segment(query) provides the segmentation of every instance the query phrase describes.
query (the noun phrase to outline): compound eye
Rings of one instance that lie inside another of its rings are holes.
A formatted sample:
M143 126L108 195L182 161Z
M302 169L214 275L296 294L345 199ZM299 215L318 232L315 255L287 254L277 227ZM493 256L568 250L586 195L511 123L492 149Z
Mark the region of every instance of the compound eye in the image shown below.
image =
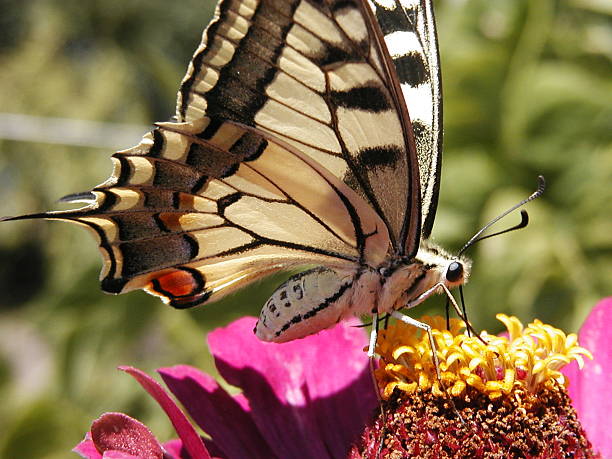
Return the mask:
M459 281L462 277L463 273L463 265L458 262L452 262L448 267L446 273L446 277L447 281L451 282L455 282Z

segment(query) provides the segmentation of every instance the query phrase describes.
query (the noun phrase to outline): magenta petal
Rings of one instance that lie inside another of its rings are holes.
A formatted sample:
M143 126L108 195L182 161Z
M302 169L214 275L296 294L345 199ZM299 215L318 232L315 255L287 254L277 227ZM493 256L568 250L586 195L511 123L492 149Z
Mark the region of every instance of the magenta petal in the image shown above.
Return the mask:
M170 458L178 459L189 458L189 456L181 440L179 439L175 439L167 441L163 445L163 446L167 454Z
M158 403L166 413L183 443L186 449L193 458L204 459L210 459L210 455L206 449L202 440L183 413L160 385L145 373L133 367L120 367L120 369L126 372L135 378L141 385Z
M570 381L569 392L573 405L577 411L581 422L595 450L601 453L602 457L612 457L612 436L610 432L609 417L612 412L612 398L609 394L610 381L608 379L612 374L612 335L610 331L612 327L612 296L599 302L593 309L587 318L579 333L579 345L591 351L594 357L592 361L586 360L584 368L580 371L574 362L562 370Z
M157 369L167 386L188 411L193 420L210 436L217 447L228 457L270 458L271 451L247 411L231 396L211 377L190 366L178 365L173 367Z
M134 419L122 413L105 413L93 422L91 428L91 437L96 449L106 457L105 453L110 451L117 452L119 458L122 454L145 459L161 459L163 456L163 451L160 444L151 432L145 425Z
M306 370L306 379L311 399L324 401L324 403L315 403L317 424L321 427L323 440L331 452L332 457L346 456L349 446L356 441L367 423L372 420L378 404L367 357L363 347L367 345L367 339L363 329L354 327L359 321L342 324L319 335L309 354L305 356L303 363ZM327 373L323 377L322 372Z
M143 456L138 456L129 454L121 451L113 450L108 450L110 451L105 451L103 455L103 459L143 459Z
M345 323L307 338L282 344L266 343L259 341L252 332L255 322L255 318L243 318L222 329L210 333L208 338L211 351L215 357L219 371L228 382L243 389L252 409L252 417L268 443L278 456L285 458L306 458L343 457L347 452L351 441L355 439L376 406L374 389L368 373L368 360L362 348L367 344L363 330L351 327Z
M90 432L87 433L85 437L78 445L74 447L72 451L73 451L81 456L86 459L102 459L102 455L96 448L91 438Z

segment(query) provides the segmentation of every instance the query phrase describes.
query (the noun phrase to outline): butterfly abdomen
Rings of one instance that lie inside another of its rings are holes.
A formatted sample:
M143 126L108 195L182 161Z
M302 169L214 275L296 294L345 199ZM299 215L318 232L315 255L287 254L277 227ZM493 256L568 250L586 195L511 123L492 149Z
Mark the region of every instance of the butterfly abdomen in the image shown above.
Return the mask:
M258 337L264 341L283 342L303 337L329 327L348 316L369 313L380 284L376 274L372 275L369 271L342 275L332 270L322 267L318 267L293 276L278 288L262 309L255 331Z
M282 342L308 335L311 331L305 332L305 328L311 329L321 321L336 323L343 315L348 306L353 281L352 276L342 280L334 271L322 267L318 267L293 276L280 286L262 308L255 332L258 337L265 341Z

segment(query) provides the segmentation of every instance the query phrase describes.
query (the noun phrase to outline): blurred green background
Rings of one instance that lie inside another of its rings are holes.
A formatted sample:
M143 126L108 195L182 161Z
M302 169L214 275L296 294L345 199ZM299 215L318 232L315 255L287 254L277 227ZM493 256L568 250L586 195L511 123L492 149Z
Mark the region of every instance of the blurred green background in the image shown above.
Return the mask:
M475 265L465 295L474 326L497 332L495 312L514 313L527 322L535 317L574 332L598 299L612 292L612 6L605 0L564 1L450 0L436 2L444 85L445 152L440 207L434 231L435 241L455 251L484 223L534 190L538 173L545 176L549 186L543 198L527 206L532 220L527 229L483 242L470 251ZM247 313L255 315L280 278L273 279L219 303L195 310L177 312L142 292L115 297L101 294L97 280L100 264L95 243L86 232L64 223L36 221L0 223L0 458L69 458L69 450L82 438L91 421L104 411L124 411L145 421L162 440L172 436L171 426L161 411L130 378L114 369L126 363L151 371L159 367L184 362L210 370L211 361L205 346L205 332ZM110 152L135 145L151 123L173 116L176 90L214 7L208 0L113 0L34 0L23 2L0 0L0 130L0 216L62 208L55 200L71 192L85 191L106 179L111 172ZM47 122L38 142L14 139L23 128L25 138L41 132L33 119L13 123L6 113L116 123L132 129L97 130L65 145L47 141L81 133ZM439 297L413 311L413 315L442 311ZM503 222L507 226L520 220L516 214Z

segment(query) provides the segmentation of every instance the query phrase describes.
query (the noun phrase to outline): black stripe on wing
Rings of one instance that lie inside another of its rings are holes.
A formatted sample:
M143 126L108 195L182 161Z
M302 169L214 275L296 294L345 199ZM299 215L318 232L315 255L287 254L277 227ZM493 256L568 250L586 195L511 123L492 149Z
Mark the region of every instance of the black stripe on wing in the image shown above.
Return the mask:
M388 46L392 51L391 56L395 66L411 116L418 160L421 188L422 224L422 238L428 238L431 232L437 207L439 190L442 155L442 94L438 47L432 0L396 0L392 2L372 0L376 16Z
M197 119L205 114L236 121L268 132L312 157L365 198L387 225L396 254L413 255L417 251L420 214L411 210L419 206L417 166L409 118L397 79L380 33L364 0L321 1L303 0L259 0L254 10L238 9L235 0L222 0L212 23L206 31L179 91L177 115L180 120Z
M208 119L192 124L163 124L145 137L141 145L114 155L115 168L112 179L91 191L96 202L80 209L15 217L11 219L42 218L65 220L84 225L96 234L104 261L102 289L112 294L141 288L161 297L175 307L188 307L208 301L215 292L243 277L245 282L286 266L301 264L359 265L364 262L366 242L377 233L377 223L368 222L367 236L363 220L354 204L356 196L349 197L329 176L322 175L315 166L252 130L229 122L217 124L215 130L208 129ZM321 216L312 211L304 203L321 198L297 195L291 179L304 181L304 187L316 179L327 188L321 190L337 200L334 211ZM264 174L261 170L275 171L276 163L289 161L293 157L298 166L288 171L292 176ZM293 208L305 221L290 221L273 211L277 208L281 211ZM272 227L252 219L263 210L262 218L274 218ZM305 228L316 229L298 237ZM226 262L234 263L231 268L222 268ZM218 160L207 162L216 156Z
M263 1L258 3L257 8L252 17L248 33L240 42L245 44L237 48L231 61L220 69L218 79L223 84L217 85L205 94L209 104L207 114L211 117L236 121L249 125L253 124L252 116L259 111L266 102L265 89L275 76L275 67L266 63L276 61L285 46L284 39L293 24L292 17L299 4L299 0L285 0L281 1ZM190 95L199 73L208 56L216 54L217 49L205 48L197 52L192 59L193 72L185 78L179 91L178 112L179 120L185 120L190 101ZM213 43L222 26L236 16L239 2L235 0L224 0L219 3L215 18L204 33L204 42ZM253 55L261 56L266 59L252 59Z

